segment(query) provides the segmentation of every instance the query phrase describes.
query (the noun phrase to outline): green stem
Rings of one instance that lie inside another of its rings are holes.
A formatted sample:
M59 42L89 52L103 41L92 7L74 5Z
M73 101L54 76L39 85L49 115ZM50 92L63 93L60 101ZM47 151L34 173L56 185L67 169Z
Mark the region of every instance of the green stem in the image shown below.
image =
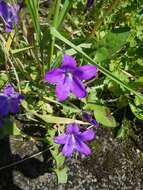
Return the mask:
M60 9L61 0L56 0L55 7L55 13L53 23L53 27L57 29L58 22L58 18ZM49 70L51 67L53 54L54 54L55 39L55 36L51 34L52 35L51 44L50 59L48 67Z

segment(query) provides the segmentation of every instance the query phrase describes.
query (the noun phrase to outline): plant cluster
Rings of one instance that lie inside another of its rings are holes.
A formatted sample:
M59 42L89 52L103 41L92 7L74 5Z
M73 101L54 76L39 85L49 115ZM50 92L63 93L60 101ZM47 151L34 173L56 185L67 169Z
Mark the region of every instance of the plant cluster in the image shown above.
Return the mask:
M25 138L30 137L25 132L16 125L17 120L24 123L27 119L37 124L46 130L44 137L30 136L35 140L44 141L49 145L51 153L55 161L55 166L54 170L57 174L59 183L65 183L67 180L67 174L68 168L64 165L65 157L71 157L79 153L86 156L91 155L92 151L87 142L96 139L96 130L100 127L104 127L113 128L116 138L123 138L131 136L136 132L136 122L140 122L143 118L142 102L143 98L142 92L143 78L142 74L143 70L143 58L142 53L143 31L142 27L143 21L143 2L136 0L104 0L100 1L88 0L79 0L75 1L67 0L56 0L52 1L32 0L19 1L14 0L8 1L0 0L0 7L1 28L0 37L0 87L1 91L0 96L0 137L3 138L8 135L21 135Z

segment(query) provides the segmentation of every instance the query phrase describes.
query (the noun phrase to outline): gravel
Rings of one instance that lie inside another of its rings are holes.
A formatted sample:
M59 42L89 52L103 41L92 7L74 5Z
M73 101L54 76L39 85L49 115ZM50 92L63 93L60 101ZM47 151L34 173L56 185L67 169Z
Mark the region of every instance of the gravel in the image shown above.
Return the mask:
M69 175L67 184L57 184L57 179L54 173L51 172L52 164L50 152L48 151L36 157L29 159L26 161L8 169L0 170L0 190L68 190L143 190L143 153L136 147L134 143L131 139L127 139L123 141L119 141L113 137L112 130L100 128L97 133L97 139L89 144L92 147L93 153L91 157L85 158L87 157L74 156L73 158L66 161L69 168ZM33 141L27 141L23 142L21 138L15 139L11 136L10 143L8 138L0 141L0 151L1 156L0 161L0 166L6 165L14 161L18 161L38 152L39 151L44 150L46 146L39 142L37 144Z

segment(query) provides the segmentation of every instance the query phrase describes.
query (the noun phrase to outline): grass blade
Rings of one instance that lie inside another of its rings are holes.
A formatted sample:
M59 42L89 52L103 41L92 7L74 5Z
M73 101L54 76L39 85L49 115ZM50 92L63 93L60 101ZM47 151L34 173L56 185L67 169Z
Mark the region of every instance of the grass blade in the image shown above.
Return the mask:
M40 28L39 15L38 13L39 9L39 0L27 0L25 1L30 14L31 14L32 19L36 33L38 43L39 42L41 38L41 32Z

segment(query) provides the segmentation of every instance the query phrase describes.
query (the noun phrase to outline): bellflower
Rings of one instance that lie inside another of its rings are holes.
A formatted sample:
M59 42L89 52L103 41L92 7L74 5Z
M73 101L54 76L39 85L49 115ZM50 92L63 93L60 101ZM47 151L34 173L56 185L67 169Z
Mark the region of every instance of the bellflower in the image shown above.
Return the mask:
M93 118L92 115L86 112L83 112L82 114L84 119L92 125L96 127L97 129L99 127L99 123L96 121L97 120Z
M0 117L5 117L9 112L9 106L8 102L7 97L2 94L0 94Z
M86 4L87 8L91 8L94 2L94 0L87 0L87 6Z
M85 155L89 155L91 154L91 150L90 149L85 143L86 141L90 141L90 140L94 139L95 135L92 129L87 129L86 131L82 132L80 132L79 125L78 125L75 123L70 123L72 124L68 124L66 130L65 134L60 135L54 139L55 143L59 144L64 145L62 149L62 154L67 157L70 157L74 151L77 151Z
M9 107L8 109L9 105L8 107L8 102L6 97L2 95L0 95L0 128L3 127L4 123L4 117L8 115L7 114L9 113Z
M23 96L14 90L13 86L10 84L6 85L6 86L3 91L4 96L7 98L8 108L9 113L11 113L15 114L19 112L20 104L23 99ZM6 107L5 108L6 110Z
M82 82L82 80L88 80L96 76L97 72L97 67L93 65L90 64L82 66L78 68L77 65L76 61L72 56L65 54L63 58L62 64L60 68L57 68L50 71L46 73L45 78L45 80L52 84L56 85L56 95L59 100L60 101L64 101L68 97L70 92L72 92L75 96L79 98L83 98L87 95L86 88Z
M4 124L4 120L6 116L10 113L16 114L19 110L19 107L21 102L23 98L23 96L16 92L15 91L13 87L9 84L8 83L1 94L0 92L0 129Z
M9 6L6 2L2 0L1 2L0 0L0 16L2 19L4 23L6 28L6 32L11 32L12 29L14 25L18 23L19 17L18 18L17 14L20 9L22 5L23 4L19 4L21 3L11 6Z

